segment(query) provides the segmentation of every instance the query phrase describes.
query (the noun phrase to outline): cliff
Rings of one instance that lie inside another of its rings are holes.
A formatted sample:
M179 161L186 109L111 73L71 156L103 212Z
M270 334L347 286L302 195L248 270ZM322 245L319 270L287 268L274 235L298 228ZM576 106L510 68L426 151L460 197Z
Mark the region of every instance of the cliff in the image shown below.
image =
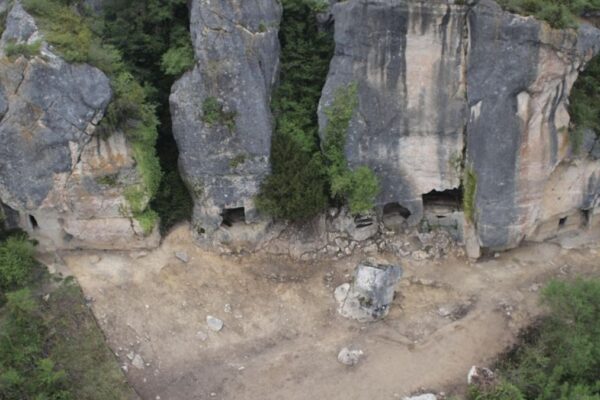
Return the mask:
M131 217L125 195L128 186L139 184L140 178L135 167L131 147L121 132L115 132L107 137L100 137L97 128L113 95L108 77L98 69L85 64L69 64L56 54L46 42L34 18L23 9L19 2L15 2L7 16L5 29L0 40L0 178L0 199L11 218L11 226L17 225L26 230L48 248L75 248L126 249L156 246L159 238L157 231L147 236L137 221ZM30 54L23 55L26 49L33 49ZM13 50L20 45L21 51Z
M563 218L582 213L590 219L599 194L598 180L600 164L586 156L576 157L569 142L568 96L579 72L600 48L600 31L586 24L578 30L555 30L543 22L505 12L494 1L482 0L471 6L456 5L446 1L354 0L335 4L332 11L335 21L336 51L321 101L320 121L323 130L327 123L323 110L333 102L336 89L357 82L359 105L349 129L345 152L350 166L368 165L376 172L383 186L376 204L383 209L400 209L410 225L421 221L430 205L439 219L450 217L458 224L474 225L480 247L495 249L515 248L524 238L538 239L553 236L564 223ZM461 209L466 218L456 217L456 211ZM548 224L555 225L555 230L543 228ZM456 199L463 195L462 204Z

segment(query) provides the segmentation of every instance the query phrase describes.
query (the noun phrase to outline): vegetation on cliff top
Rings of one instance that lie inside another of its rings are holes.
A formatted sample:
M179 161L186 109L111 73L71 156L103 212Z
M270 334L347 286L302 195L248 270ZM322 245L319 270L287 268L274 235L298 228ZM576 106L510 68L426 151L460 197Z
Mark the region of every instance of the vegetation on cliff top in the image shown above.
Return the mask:
M348 168L343 151L346 132L356 106L356 88L341 91L329 111L329 126L325 134L325 148L321 151L317 110L322 88L325 82L334 48L332 34L318 28L316 21L316 14L325 10L327 6L326 2L314 0L283 0L284 13L279 36L282 47L280 84L275 93L272 106L276 119L276 127L273 138L271 151L272 173L263 184L256 202L259 208L275 217L293 220L299 220L313 216L322 211L328 204L331 198L335 201L347 201L354 213L363 212L371 208L373 199L378 189L374 176L368 168L360 168L353 172Z
M572 126L570 136L572 146L575 152L578 152L581 146L585 130L590 129L594 131L598 137L600 134L600 56L597 56L588 64L584 72L580 73L578 78L573 87L570 98L570 110Z
M500 5L511 11L527 15L532 15L539 19L546 21L555 28L562 28L577 27L578 23L578 18L588 12L600 11L600 2L597 0L497 0Z

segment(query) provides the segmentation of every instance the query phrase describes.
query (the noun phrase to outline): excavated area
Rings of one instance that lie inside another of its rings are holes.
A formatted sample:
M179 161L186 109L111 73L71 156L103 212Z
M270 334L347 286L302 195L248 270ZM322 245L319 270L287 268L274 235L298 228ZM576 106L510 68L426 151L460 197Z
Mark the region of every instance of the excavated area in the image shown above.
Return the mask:
M566 250L555 244L531 244L473 264L458 254L435 261L416 261L385 254L378 254L378 260L401 264L405 271L390 313L383 321L365 324L345 319L337 314L333 291L336 286L350 280L353 269L365 255L340 260L304 263L264 256L219 256L194 247L187 226L182 225L173 230L159 249L151 252L105 252L71 251L58 254L49 268L75 276L83 288L96 317L130 382L142 399L262 399L394 399L426 389L449 392L464 391L468 369L473 365L486 365L513 343L520 329L531 323L543 312L538 303L540 286L552 278L569 279L579 276L600 276L597 248ZM356 366L348 367L337 362L338 351L347 345L362 349L364 356ZM222 319L225 325L220 332L210 331L205 320L208 314ZM189 259L186 264L174 255L181 251Z

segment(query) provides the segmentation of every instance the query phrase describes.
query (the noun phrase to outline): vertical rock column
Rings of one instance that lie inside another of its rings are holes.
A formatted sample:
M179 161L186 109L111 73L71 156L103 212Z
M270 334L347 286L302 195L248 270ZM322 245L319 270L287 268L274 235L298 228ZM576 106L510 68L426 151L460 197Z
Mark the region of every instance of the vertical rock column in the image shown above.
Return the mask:
M194 199L193 230L201 243L225 242L233 240L229 227L234 224L249 225L260 220L253 202L262 181L270 171L269 159L273 120L270 109L271 93L277 78L279 58L278 29L281 17L281 6L277 0L242 0L222 1L192 0L191 5L191 32L197 63L194 69L186 74L173 86L170 98L174 133L180 152L180 171Z
M482 0L469 12L470 47L468 60L468 97L471 115L468 125L468 156L467 167L471 168L476 178L474 221L477 227L480 245L493 249L515 248L522 239L534 232L550 212L544 207L544 203L563 203L560 207L575 208L584 203L583 195L588 183L588 177L594 168L584 167L578 179L570 182L570 188L557 189L552 182L561 180L557 177L551 178L552 174L569 168L556 168L562 163L570 163L572 157L569 139L569 119L568 108L569 94L581 68L596 54L600 45L600 31L584 24L578 31L552 29L547 23L505 12L492 0ZM554 194L545 188L549 185L556 188Z

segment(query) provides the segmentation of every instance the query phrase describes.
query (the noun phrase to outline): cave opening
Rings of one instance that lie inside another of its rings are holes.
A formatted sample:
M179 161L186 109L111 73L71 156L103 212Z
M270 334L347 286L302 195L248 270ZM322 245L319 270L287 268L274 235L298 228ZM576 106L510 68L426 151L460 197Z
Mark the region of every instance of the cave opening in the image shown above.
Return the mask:
M231 227L237 224L244 223L246 222L245 213L245 207L240 207L238 208L229 208L231 209L226 208L222 211L221 215L222 221L222 226Z
M430 211L434 213L439 213L443 214L458 211L462 208L462 198L463 196L462 189L457 188L441 191L434 190L428 193L422 195L423 205L425 212Z
M590 227L591 223L591 220L592 210L588 209L582 209L581 212L581 224L583 228L587 228Z
M33 230L35 230L39 229L39 225L36 219L33 215L29 215L29 219L30 225Z
M408 219L411 215L411 211L397 202L389 203L384 205L383 210L383 219L390 218L397 218L399 217L404 219Z
M565 227L568 220L568 217L563 217L559 219L558 226L559 230L564 228Z

